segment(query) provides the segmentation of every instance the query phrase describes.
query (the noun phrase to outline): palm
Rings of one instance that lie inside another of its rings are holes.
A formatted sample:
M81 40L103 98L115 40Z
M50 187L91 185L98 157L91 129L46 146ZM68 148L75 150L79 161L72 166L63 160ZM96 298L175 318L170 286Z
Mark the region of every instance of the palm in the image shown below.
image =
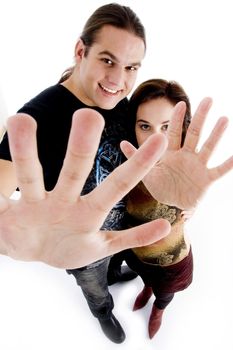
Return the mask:
M29 202L23 197L17 201L8 200L7 208L1 215L1 229L4 233L3 238L3 242L10 243L7 248L8 255L15 259L26 260L34 260L43 261L54 266L65 267L75 267L85 265L89 263L89 255L94 262L108 253L108 241L105 234L98 233L102 223L106 215L103 206L101 214L101 210L90 218L90 213L89 200L84 197L72 203L57 200L56 190L46 195L44 199L33 202ZM11 225L8 224L11 217ZM83 220L76 220L81 217Z
M183 209L195 207L197 202L205 192L212 180L208 170L204 164L199 159L197 154L192 154L182 149L178 151L167 151L163 158L159 161L145 178L145 182L148 189L157 200L163 203L176 206ZM154 184L161 184L158 186L154 186Z
M208 161L217 143L220 139L227 125L227 118L222 117L218 121L215 127L206 141L198 153L196 150L199 140L201 131L206 117L211 105L211 100L207 98L202 101L193 117L187 132L183 147L180 146L181 140L182 128L185 111L185 106L184 102L178 103L174 109L173 116L168 129L168 148L160 160L153 167L143 180L147 188L156 200L162 203L176 206L181 209L190 209L194 208L212 182L224 175L228 171L233 168L233 157L232 157L217 167L210 169L207 166ZM126 146L123 145L122 149L126 156L129 157L136 151L130 145Z
M215 127L206 141L201 148L199 152L196 151L204 121L211 104L211 100L207 98L202 101L197 110L188 129L183 147L180 147L181 136L184 111L184 105L180 104L175 108L173 118L170 124L168 132L168 146L167 150L161 159L152 169L145 178L145 183L148 189L155 198L163 203L176 206L182 209L189 209L195 207L198 202L204 194L211 183L222 176L233 167L233 156L222 164L210 170L207 166L208 161L217 143L221 137L227 125L227 118L220 118Z
M17 177L17 182L21 192L21 198L17 201L9 200L0 195L0 252L19 260L35 260L42 261L53 266L64 268L77 268L127 248L148 244L160 239L169 232L170 227L168 221L162 220L146 224L146 229L142 226L119 232L107 231L100 231L101 226L112 207L133 187L140 181L160 157L166 146L166 140L160 137L154 138L138 151L136 155L116 169L98 186L91 192L84 196L79 196L92 166L103 126L103 122L98 113L92 110L79 110L74 120L68 145L66 156L55 188L50 192L45 192L42 170L37 156L35 123L32 118L25 116L9 119L8 128L12 158L14 163ZM127 173L134 174L129 178ZM139 166L143 160L143 166Z

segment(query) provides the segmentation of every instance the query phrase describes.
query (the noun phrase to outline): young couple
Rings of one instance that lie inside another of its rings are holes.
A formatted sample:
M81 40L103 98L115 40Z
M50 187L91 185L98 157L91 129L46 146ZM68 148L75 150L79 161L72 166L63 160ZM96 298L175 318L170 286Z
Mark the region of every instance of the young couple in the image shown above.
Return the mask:
M233 158L212 169L207 169L207 163L227 124L227 118L221 118L200 151L196 153L196 148L204 121L211 106L211 99L205 98L200 104L187 130L190 119L189 99L178 84L160 80L152 80L144 83L136 90L129 105L127 97L133 87L146 50L145 29L131 8L113 3L100 7L90 16L76 45L74 66L65 71L59 83L46 89L22 107L16 117L9 118L7 132L0 146L0 170L1 174L0 193L0 252L17 259L29 261L37 260L64 269L74 276L86 299L92 314L97 318L104 333L113 342L122 343L126 334L112 312L114 304L107 285L136 277L135 272L126 267L120 267L122 258L144 279L145 287L135 302L135 309L143 307L153 292L156 296L149 322L149 336L153 336L159 328L164 308L171 300L175 292L188 286L192 278L192 255L189 244L183 232L184 211L194 208L210 184L233 168ZM18 186L22 197L16 202L6 199ZM110 256L120 251L135 247L139 248L125 251L119 259ZM143 181L129 195L127 199L122 199L143 177ZM122 151L128 159L123 163ZM143 144L137 151L135 146ZM137 141L134 147L135 133Z

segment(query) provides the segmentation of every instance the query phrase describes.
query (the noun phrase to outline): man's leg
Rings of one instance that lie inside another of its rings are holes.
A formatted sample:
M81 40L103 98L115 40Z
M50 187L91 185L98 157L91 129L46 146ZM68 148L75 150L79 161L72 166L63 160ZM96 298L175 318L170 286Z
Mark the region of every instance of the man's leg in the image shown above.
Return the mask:
M108 289L107 280L107 274L108 266L110 258L107 258L98 263L94 263L83 268L71 270L67 270L68 274L73 274L75 278L77 283L81 288L90 309L93 315L97 318L104 333L110 340L116 343L120 343L124 341L125 337L125 334L120 324L115 317L112 312L114 305L113 299Z
M127 266L122 266L122 262L125 260L124 255L124 251L123 251L116 254L111 257L108 269L107 277L108 283L109 286L117 282L122 282L129 281L137 277L139 275L138 274Z

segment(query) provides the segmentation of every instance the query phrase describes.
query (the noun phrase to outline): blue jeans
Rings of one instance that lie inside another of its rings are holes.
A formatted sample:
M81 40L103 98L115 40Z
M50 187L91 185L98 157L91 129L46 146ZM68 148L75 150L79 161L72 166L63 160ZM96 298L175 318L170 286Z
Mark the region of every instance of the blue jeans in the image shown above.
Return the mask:
M68 274L72 274L75 278L77 283L81 288L90 309L93 315L99 319L104 320L108 319L110 317L112 310L114 306L113 299L109 292L107 280L108 264L109 266L110 257L102 259L102 260L78 269L67 270Z

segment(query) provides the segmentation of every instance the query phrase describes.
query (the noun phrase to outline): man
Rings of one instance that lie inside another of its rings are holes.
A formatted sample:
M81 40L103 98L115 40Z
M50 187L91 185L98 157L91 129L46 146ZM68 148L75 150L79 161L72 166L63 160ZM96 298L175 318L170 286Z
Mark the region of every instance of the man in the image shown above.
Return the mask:
M30 117L21 114L21 118L11 118L8 127L12 157L15 164L16 174L12 164L6 136L0 148L1 164L1 192L8 196L17 186L21 189L22 200L13 205L3 197L0 204L3 252L20 259L39 260L60 267L69 268L68 272L74 275L83 292L92 313L98 320L105 335L115 343L121 343L125 338L124 331L112 312L114 302L108 290L107 273L111 254L127 248L148 244L169 233L169 224L164 220L148 224L143 229L139 227L131 231L134 237L126 236L124 217L124 203L121 199L143 176L146 185L153 195L164 203L176 201L173 205L187 209L195 204L206 188L218 175L208 177L206 166L194 151L194 146L198 140L202 122L210 106L210 100L206 99L201 104L190 128L188 157L187 151L179 151L179 139L185 106L180 104L175 108L169 143L169 151L161 161L164 167L158 168L153 165L167 146L164 137L153 137L135 154L135 149L126 142L121 145L124 154L131 159L118 168L122 161L119 144L127 136L127 102L126 97L132 89L146 49L144 30L139 20L132 10L127 7L114 4L110 4L101 7L95 11L86 24L75 49L75 65L66 72L59 84L47 89L26 104L19 112L29 114L36 120L38 127L37 135L38 153L42 168L36 156L35 135L35 124ZM209 140L211 150L226 124L226 120L222 120ZM193 173L189 171L192 157L197 165L193 189L187 200L186 185L191 186ZM105 119L105 126L95 160L94 154L98 144L103 123L94 110L100 112ZM218 168L222 174L233 167L233 160L229 161ZM186 162L184 167L188 181L180 183L179 178L182 174L183 158ZM66 156L65 152L74 111L75 115ZM201 174L205 175L206 181L199 186ZM174 177L178 184L172 183L172 191L169 184ZM28 244L20 244L26 235ZM175 150L179 155L179 162L174 157ZM86 107L94 109L82 111ZM111 230L124 230L118 233ZM146 231L146 236L139 235ZM207 153L202 156L207 159ZM153 149L159 150L154 154Z
M46 190L54 190L64 158L73 113L80 108L90 107L100 112L105 120L105 127L95 161L94 166L82 191L82 195L87 195L97 186L117 167L121 164L122 160L119 144L126 136L126 122L127 102L126 97L132 89L140 66L144 56L146 47L144 29L136 15L130 8L114 4L109 4L96 10L87 22L75 48L75 65L67 72L59 84L47 89L24 106L19 112L29 114L36 119L38 127L37 137L39 158L42 165ZM81 263L82 268L67 270L73 274L81 287L92 313L97 317L104 332L113 341L117 343L122 342L125 337L124 331L112 313L113 301L108 289L107 280L107 274L110 257L104 258L97 254L93 264L86 265L90 249L86 249L85 254ZM124 204L119 195L117 200L120 200L114 208L110 206L104 209L104 213L107 217L101 229L110 231L124 229ZM2 175L4 170L6 174L3 178L2 190L8 195L18 185L25 197L25 180L13 178L13 169L12 164L4 161ZM89 205L88 215L93 215L93 209L97 208L102 213L105 202L102 194L103 203L94 203L94 198ZM77 169L83 169L82 157L79 157L78 165L73 162L72 166L73 170L68 169L63 172L72 172L73 178L81 175L76 175ZM119 266L117 266L119 279L131 279L136 274L128 270L119 274ZM10 161L10 157L6 139L3 143L1 156ZM74 195L74 191L64 193L64 189L57 194L58 198L65 197L67 202L68 193ZM85 127L84 135L80 135L78 140L89 137L90 130ZM31 189L27 189L26 196L35 200ZM64 181L62 177L58 181L58 185ZM105 255L110 255L112 251L106 251ZM88 216L83 215L83 219L89 220ZM68 227L63 227L64 234ZM39 198L44 197L41 192ZM54 207L57 211L58 204ZM54 252L50 255L54 258ZM70 267L79 267L80 265ZM4 179L8 184L4 183ZM33 222L37 219L33 218Z

